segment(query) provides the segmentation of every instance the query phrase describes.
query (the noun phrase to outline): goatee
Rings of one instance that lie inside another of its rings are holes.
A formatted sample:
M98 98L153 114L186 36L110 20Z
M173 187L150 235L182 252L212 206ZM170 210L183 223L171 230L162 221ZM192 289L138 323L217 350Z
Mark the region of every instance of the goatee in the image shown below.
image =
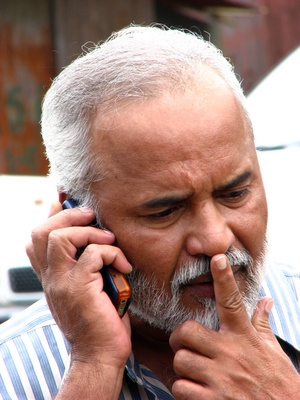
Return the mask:
M219 330L219 320L216 307L216 302L214 298L196 297L199 307L193 308L189 308L182 303L182 292L187 284L194 279L210 271L210 257L202 256L181 266L172 279L170 283L171 289L170 293L158 284L155 274L153 273L150 277L141 272L137 266L133 268L133 272L128 277L132 290L132 299L130 309L130 313L137 316L152 326L168 333L172 332L177 326L188 320L194 320L212 329ZM243 276L243 285L245 289L242 293L244 304L250 318L255 310L264 273L265 253L266 244L255 266L253 260L248 251L244 249L232 249L225 253L230 263L231 267L238 266L244 271Z

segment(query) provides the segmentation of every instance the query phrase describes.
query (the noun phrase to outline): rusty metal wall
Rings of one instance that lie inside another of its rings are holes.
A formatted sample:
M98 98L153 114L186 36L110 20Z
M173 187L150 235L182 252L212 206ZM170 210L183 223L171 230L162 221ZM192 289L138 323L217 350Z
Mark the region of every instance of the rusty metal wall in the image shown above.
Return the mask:
M44 156L42 143L39 131L40 105L42 97L50 82L50 78L53 74L53 64L51 58L52 47L50 31L48 2L44 0L35 1L31 0L24 1L20 0L9 1L1 0L0 5L0 173L23 174L45 174L47 170L47 164Z
M243 86L246 92L250 91L253 86L275 66L280 60L297 46L300 45L300 0L253 0L253 4L257 6L256 10L248 12L227 13L219 17L218 24L220 44L226 56L232 59L238 73L243 78Z
M153 9L152 0L8 0L0 0L0 174L26 174L43 175L47 173L48 167L41 140L39 123L42 97L49 86L51 80L61 69L82 52L82 47L87 41L96 43L107 38L113 30L117 30L133 22L138 23L148 23L153 21Z
M46 174L48 168L39 131L40 107L42 98L52 79L61 69L82 52L82 46L87 42L98 42L107 38L110 33L133 22L146 24L156 20L155 11L156 0L0 0L0 174ZM237 71L243 79L243 86L247 92L286 54L300 42L300 13L299 0L252 0L257 10L248 12L221 7L218 14L209 19L214 22L212 32L216 37L217 45L222 48L226 56L232 59Z
M107 39L112 32L120 29L132 23L141 24L149 24L155 20L153 0L63 0L53 0L53 16L54 42L56 62L56 71L58 72L73 59L94 44Z

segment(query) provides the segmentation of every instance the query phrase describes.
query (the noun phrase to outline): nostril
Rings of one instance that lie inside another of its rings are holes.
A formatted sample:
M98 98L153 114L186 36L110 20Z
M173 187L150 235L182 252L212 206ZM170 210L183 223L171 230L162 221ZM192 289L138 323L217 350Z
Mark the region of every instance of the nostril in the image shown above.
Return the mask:
M228 228L226 229L213 232L211 230L209 231L204 229L199 232L190 233L187 237L186 242L186 249L188 254L192 256L205 255L211 257L217 254L224 254L230 250L234 246L235 242L235 237L232 231Z

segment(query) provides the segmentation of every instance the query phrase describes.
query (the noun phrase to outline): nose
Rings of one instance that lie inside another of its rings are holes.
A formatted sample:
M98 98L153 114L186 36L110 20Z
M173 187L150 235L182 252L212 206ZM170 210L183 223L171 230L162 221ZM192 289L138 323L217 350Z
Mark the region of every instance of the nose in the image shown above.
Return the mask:
M233 246L236 240L233 230L232 224L230 219L230 215L233 210L230 210L212 200L206 200L204 204L198 205L191 219L186 240L186 249L188 253L193 256L206 255L210 257L216 254L224 253L232 246Z

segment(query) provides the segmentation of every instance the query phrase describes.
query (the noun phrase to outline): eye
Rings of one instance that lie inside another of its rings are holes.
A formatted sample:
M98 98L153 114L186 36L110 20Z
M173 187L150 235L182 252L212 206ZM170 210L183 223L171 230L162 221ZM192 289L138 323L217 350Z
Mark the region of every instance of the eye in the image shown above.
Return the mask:
M152 214L148 215L147 217L153 220L162 220L166 219L170 217L178 211L181 207L180 205L172 207L171 207L159 212Z
M233 202L238 202L242 200L250 193L248 188L244 188L240 189L228 192L219 196L226 201Z

